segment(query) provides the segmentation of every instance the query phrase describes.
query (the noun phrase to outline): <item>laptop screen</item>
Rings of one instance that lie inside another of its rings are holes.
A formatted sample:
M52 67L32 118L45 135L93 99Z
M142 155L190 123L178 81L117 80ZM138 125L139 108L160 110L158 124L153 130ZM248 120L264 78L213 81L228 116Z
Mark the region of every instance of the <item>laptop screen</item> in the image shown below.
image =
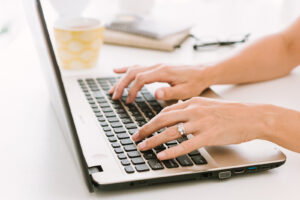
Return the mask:
M30 4L27 0L24 6L25 6L27 14L29 24L33 34L35 42L39 55L41 66L43 70L47 83L49 92L49 96L51 97L51 101L56 113L64 133L67 140L72 143L72 148L73 153L76 153L76 159L80 165L84 177L87 183L89 190L93 192L93 187L92 182L90 176L88 172L88 168L81 149L78 137L69 105L66 95L61 73L58 65L46 23L45 15L43 6L46 1L34 0L30 0Z

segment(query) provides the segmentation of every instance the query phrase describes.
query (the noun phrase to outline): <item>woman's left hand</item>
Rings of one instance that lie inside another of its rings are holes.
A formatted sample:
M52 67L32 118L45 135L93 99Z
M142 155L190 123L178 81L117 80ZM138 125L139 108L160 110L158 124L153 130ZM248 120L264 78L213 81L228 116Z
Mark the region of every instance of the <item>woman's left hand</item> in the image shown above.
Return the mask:
M163 109L161 113L156 116L131 137L134 141L138 141L142 140L153 133L165 127L168 127L164 131L145 140L138 145L138 148L143 151L154 148L154 147L172 140L180 138L181 136L177 129L177 124L182 122L186 133L194 136L174 147L166 149L158 154L158 158L161 160L171 159L190 152L205 146L236 144L260 138L263 139L267 137L266 133L269 133L268 124L269 124L267 115L271 106L267 105L247 104L240 103L219 101L200 97L194 97L189 100L172 105Z

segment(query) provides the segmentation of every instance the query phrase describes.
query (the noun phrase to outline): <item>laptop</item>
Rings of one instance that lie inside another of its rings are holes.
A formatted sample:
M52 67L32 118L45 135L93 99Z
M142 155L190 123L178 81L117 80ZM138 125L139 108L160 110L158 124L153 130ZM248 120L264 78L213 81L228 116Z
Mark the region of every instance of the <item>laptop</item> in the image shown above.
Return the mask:
M51 42L45 20L43 7L40 0L30 0L25 3L29 21L33 32L41 63L49 88L52 103L66 138L70 143L77 162L81 168L82 174L91 193L96 189L105 190L113 190L166 183L190 180L219 179L225 179L239 175L259 172L278 167L285 163L286 157L274 144L264 141L258 140L236 145L206 147L196 150L178 158L161 162L156 158L156 154L163 150L176 145L187 139L185 137L165 143L151 150L143 152L139 151L130 137L139 128L161 111L164 105L156 100L150 91L145 86L139 93L133 104L125 104L126 92L120 100L114 101L108 93L109 88L116 82L117 76L106 77L100 74L91 74L87 76L62 77Z

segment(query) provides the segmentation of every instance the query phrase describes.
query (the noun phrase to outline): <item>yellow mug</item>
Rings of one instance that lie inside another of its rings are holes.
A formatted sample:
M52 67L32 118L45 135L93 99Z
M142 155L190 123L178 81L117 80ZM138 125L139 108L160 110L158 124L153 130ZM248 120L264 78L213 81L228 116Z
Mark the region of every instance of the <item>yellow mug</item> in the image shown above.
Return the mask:
M103 42L105 27L101 24L99 20L90 18L67 18L65 19L61 19L57 21L54 26L54 34L56 42L56 46L58 61L59 65L65 69L86 69L91 68L97 65L100 50Z

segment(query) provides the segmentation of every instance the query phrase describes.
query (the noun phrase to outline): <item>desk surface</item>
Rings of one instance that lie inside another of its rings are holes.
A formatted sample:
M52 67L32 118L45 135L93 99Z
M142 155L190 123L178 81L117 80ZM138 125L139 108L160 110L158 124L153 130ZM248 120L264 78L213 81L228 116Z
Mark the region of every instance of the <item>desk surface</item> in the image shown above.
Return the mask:
M1 160L0 169L0 199L95 199L182 199L189 197L212 199L273 199L299 199L300 172L299 174L300 155L281 148L287 156L287 161L285 165L279 168L263 173L238 177L223 181L214 180L185 182L134 189L128 191L88 193L84 183L79 175L79 171L68 148L51 106L45 84L27 26L24 24L21 29L23 34L19 34L5 52L1 51L0 60L0 86L1 90L0 107L1 132L0 147L0 156ZM226 99L240 101L270 103L294 109L300 110L300 95L298 91L300 83L300 70L298 69L288 76L284 78L268 82L239 86L216 86L212 88ZM100 65L94 71L100 70L109 73L114 66L133 64L137 63L148 64L159 62L188 63L209 62L227 55L227 53L220 51L212 53L197 53L190 50L192 41L188 41L182 48L172 53L164 53L145 50L130 49L122 47L106 46L102 49ZM132 54L137 55L134 60L129 58Z

